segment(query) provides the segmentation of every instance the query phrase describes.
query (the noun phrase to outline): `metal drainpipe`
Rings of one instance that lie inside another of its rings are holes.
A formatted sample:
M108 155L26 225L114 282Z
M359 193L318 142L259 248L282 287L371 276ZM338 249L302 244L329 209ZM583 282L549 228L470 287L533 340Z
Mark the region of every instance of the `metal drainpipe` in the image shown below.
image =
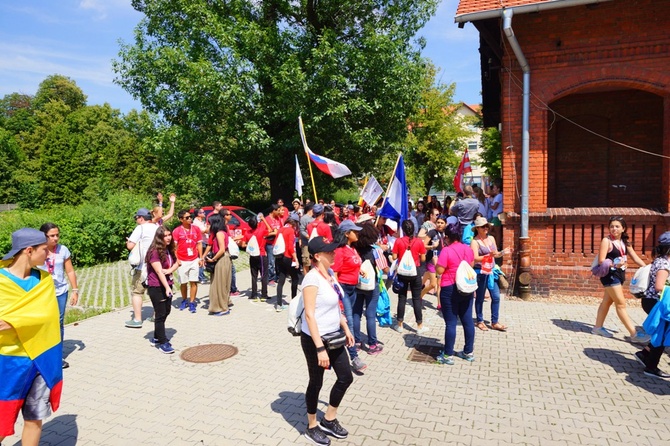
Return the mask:
M528 229L529 223L529 142L530 73L530 67L514 34L512 26L513 9L503 9L503 30L523 72L522 145L522 159L521 212L519 261L520 273L518 277L520 285L519 289L521 297L525 299L530 297L530 257Z

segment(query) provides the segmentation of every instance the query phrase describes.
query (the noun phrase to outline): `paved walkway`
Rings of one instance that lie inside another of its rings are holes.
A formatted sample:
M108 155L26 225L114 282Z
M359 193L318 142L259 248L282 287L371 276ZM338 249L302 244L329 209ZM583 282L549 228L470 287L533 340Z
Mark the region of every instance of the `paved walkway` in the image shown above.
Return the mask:
M594 306L504 301L501 320L511 326L508 333L476 331L475 363L459 360L452 366L411 362L407 360L415 344L440 345L445 324L428 301L425 320L432 331L420 338L407 329L403 336L386 328L379 329L379 338L386 344L383 354L372 357L362 354L369 366L364 375L357 377L345 398L338 418L351 433L347 440L333 440L333 445L565 445L586 444L609 445L670 445L670 382L646 377L634 359L635 347L623 341L621 332L612 340L589 334L596 310ZM177 352L198 344L225 343L236 345L240 354L220 363L198 364L183 362L178 355L162 355L148 344L154 327L147 322L141 330L124 328L123 322L129 318L129 308L109 313L66 327L65 347L71 367L65 371L62 408L45 423L42 445L289 445L309 444L301 435L306 425L304 402L307 372L298 339L286 333L286 313L275 313L270 304L252 303L243 296L235 299L231 316L215 318L200 308L196 314L174 310L166 324ZM324 410L334 374L327 372L320 409ZM250 277L246 271L237 274L241 290L248 287ZM638 308L630 310L634 321L641 323L645 314ZM607 325L621 328L612 310ZM18 435L4 440L3 445L18 444ZM666 355L660 365L670 371ZM206 285L198 295L207 296ZM456 346L463 342L459 332Z

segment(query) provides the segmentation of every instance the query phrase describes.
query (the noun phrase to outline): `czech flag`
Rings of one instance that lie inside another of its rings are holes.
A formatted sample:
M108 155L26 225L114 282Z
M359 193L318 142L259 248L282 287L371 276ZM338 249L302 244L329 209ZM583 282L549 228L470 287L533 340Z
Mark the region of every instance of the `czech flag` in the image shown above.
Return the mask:
M50 390L50 400L52 412L59 408L62 386L62 344L60 334L59 313L53 280L48 272L40 271L40 283L27 292L0 271L0 319L10 324L14 328L0 331L0 393L0 436L8 436L14 434L14 424L37 373L41 375ZM0 262L0 268L8 265L12 261Z
M465 173L472 173L468 152L467 148L464 153L463 157L460 163L453 181L454 188L456 192L463 192L462 186Z
M311 151L307 144L301 117L299 117L299 126L300 134L303 146L310 159L316 166L320 170L326 174L334 178L338 178L352 174L348 167L343 164L322 156L320 156Z

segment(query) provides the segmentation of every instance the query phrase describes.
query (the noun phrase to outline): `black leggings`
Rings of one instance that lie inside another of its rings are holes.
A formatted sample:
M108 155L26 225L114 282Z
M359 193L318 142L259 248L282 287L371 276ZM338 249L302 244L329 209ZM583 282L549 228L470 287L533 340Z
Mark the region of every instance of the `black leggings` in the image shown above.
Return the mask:
M318 365L318 354L312 338L304 333L301 333L301 345L307 362L309 377L309 382L305 396L305 400L308 414L316 414L319 396L323 383L323 377L325 369ZM345 348L342 347L334 350L327 350L332 368L335 372L337 379L331 390L329 402L329 405L338 408L348 388L353 381L353 377L349 363L349 358Z
M292 262L292 258L281 256L276 258L276 264L278 273L277 292L277 305L282 306L283 287L285 283L287 275L290 275L291 279L291 297L293 298L297 295L298 283L298 274L299 270L296 268L291 266Z
M651 343L648 344L649 352L645 358L645 363L647 368L653 370L657 369L661 358L665 348L662 344L658 347L654 347ZM643 298L641 303L644 311L649 314L653 308L658 302L658 300L649 298ZM668 322L661 320L660 323L664 324L663 332L666 331Z
M267 256L250 256L249 261L251 277L252 281L251 286L251 298L258 298L258 290L257 277L261 276L261 297L267 300L268 296L268 257Z
M414 277L408 277L398 276L403 285L398 295L397 320L402 321L404 320L408 288L410 289L412 296L412 302L415 318L417 324L422 324L422 301L421 296L423 271L419 271L418 275Z
M148 287L148 294L151 300L155 314L155 325L154 336L157 340L158 344L162 344L168 342L165 331L165 322L168 315L170 314L172 302L172 298L166 295L164 287Z

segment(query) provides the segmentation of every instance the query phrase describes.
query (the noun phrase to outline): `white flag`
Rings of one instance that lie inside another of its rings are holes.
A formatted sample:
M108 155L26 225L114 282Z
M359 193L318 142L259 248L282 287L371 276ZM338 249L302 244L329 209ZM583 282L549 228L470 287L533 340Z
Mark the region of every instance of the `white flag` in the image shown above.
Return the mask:
M295 179L295 189L300 197L303 195L302 186L303 188L304 184L299 165L297 155L295 155L296 168Z
M361 196L365 202L371 205L375 204L378 198L382 195L383 191L382 187L375 178L371 175L369 179L361 192Z

